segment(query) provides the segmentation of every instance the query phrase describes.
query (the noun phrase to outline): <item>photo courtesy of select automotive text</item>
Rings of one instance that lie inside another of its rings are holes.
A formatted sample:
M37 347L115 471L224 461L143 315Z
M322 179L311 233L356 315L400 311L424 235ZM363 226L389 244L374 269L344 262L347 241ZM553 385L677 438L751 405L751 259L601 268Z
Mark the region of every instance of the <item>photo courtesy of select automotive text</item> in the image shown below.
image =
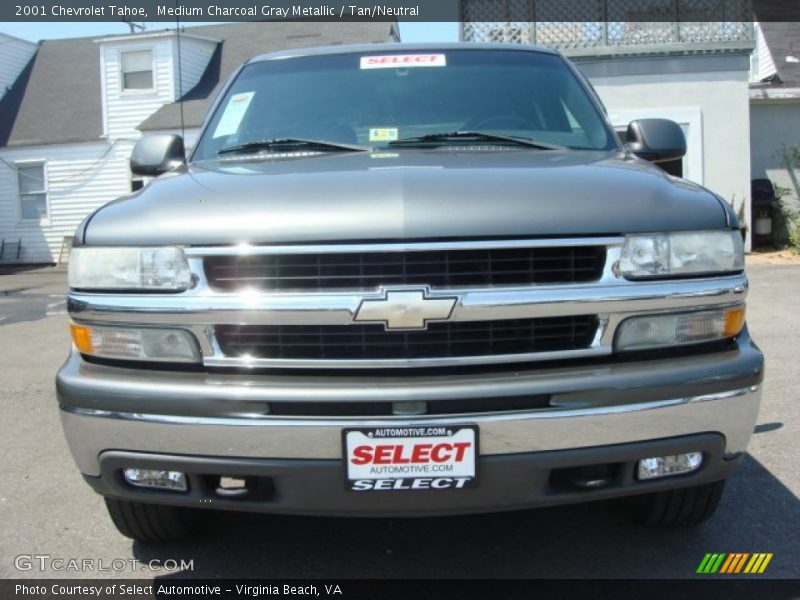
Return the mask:
M331 600L728 599L800 600L800 2L785 0L10 0L0 4L0 537L0 600L327 598Z

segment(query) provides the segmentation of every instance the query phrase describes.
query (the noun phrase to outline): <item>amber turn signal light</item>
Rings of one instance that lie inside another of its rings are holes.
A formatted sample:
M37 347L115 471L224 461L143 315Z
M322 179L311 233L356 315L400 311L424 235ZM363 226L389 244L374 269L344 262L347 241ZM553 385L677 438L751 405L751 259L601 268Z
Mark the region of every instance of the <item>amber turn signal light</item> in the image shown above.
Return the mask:
M70 329L73 341L78 350L82 353L89 354L93 353L94 349L92 339L91 328L73 323L70 324Z
M745 321L745 306L743 305L727 310L725 314L724 337L732 337L738 335L743 328Z

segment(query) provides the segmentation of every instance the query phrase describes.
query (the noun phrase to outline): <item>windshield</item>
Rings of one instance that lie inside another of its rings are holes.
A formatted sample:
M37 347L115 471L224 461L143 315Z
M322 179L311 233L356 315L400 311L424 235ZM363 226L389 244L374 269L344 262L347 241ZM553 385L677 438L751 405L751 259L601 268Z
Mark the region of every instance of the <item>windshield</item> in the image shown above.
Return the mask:
M611 150L617 144L588 93L559 56L528 50L464 50L351 53L287 58L256 62L245 67L222 99L198 143L193 160L214 159L221 150L266 140L297 139L322 141L379 148L403 148L397 141L451 132L481 132L532 139L540 143L577 149ZM474 143L487 144L505 142L475 138ZM453 137L449 143L466 145L465 138ZM427 141L432 145L448 144L446 138Z

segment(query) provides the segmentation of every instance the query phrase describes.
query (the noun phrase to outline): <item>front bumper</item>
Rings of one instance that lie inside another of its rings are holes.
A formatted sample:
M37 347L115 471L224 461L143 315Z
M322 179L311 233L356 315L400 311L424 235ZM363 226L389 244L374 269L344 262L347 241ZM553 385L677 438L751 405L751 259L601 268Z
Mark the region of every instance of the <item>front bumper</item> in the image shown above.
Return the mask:
M210 458L108 451L100 456L101 476L84 478L100 494L133 501L240 511L331 516L433 516L519 509L614 498L706 483L726 478L738 465L743 455L724 458L725 438L719 434L700 434L643 442L567 450L486 456L481 457L478 466L479 486L461 490L422 490L399 492L354 492L345 490L343 466L341 460L314 460ZM637 462L640 458L701 450L704 457L703 466L697 471L678 477L640 482L634 477ZM121 477L121 470L132 465L141 468L181 470L187 474L190 489L185 494L130 487ZM608 482L598 488L589 488L578 484L573 477L577 470L599 465L610 468ZM219 475L239 477L248 481L247 493L233 496L218 494L214 483Z
M100 493L171 503L185 502L166 492L131 492L107 466L120 456L139 465L188 463L187 472L202 472L209 462L222 461L219 474L240 474L242 466L275 482L275 498L252 507L243 503L230 507L218 500L202 506L319 514L432 513L495 510L646 492L727 477L747 445L757 418L764 358L744 331L730 347L720 352L667 359L542 368L476 374L418 375L267 375L157 372L89 364L73 353L56 378L64 433L80 470ZM473 491L394 493L378 507L344 492L341 434L344 427L424 425L476 423L479 427L481 485ZM369 418L280 417L263 414L270 401L375 401L405 402L541 394L550 394L555 407L537 410L467 415ZM702 469L690 475L645 483L634 482L632 464L672 444L689 451L707 434L717 440ZM611 489L565 495L540 484L562 465L611 463L622 465L620 479ZM320 498L340 498L322 506Z

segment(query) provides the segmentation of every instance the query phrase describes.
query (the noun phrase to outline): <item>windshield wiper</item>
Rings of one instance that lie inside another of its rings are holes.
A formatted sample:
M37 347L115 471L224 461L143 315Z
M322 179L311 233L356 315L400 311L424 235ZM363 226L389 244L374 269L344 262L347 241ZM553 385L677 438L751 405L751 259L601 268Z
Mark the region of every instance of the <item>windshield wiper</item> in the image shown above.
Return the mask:
M546 150L566 150L567 147L558 145L540 142L531 138L499 134L489 132L475 131L456 131L452 132L433 133L420 136L401 139L390 142L386 145L393 146L406 146L426 145L430 143L453 141L463 141L467 140L510 143L530 147Z
M268 149L309 148L324 151L336 151L341 152L346 151L351 152L372 150L368 147L321 140L315 140L299 138L275 138L254 141L227 147L218 151L217 155L253 152Z

